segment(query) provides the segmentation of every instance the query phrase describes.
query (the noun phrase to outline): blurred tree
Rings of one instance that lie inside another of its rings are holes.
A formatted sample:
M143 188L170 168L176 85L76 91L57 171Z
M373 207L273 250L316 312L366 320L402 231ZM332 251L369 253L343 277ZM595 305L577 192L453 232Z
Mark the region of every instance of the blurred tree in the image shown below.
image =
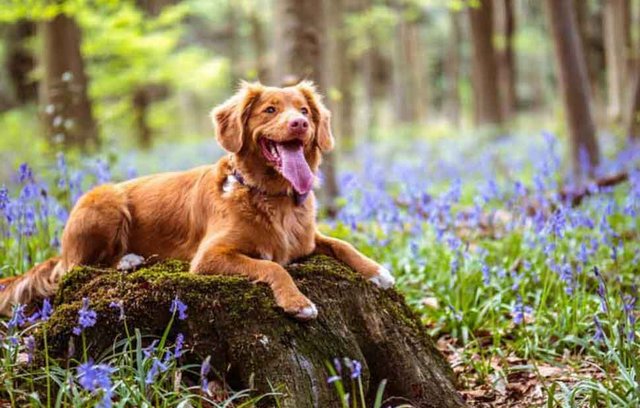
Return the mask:
M423 101L425 91L423 85L422 76L425 70L422 58L424 54L421 50L419 25L422 18L421 10L417 5L411 2L398 2L393 5L397 16L397 23L395 29L395 43L393 49L393 74L394 108L396 118L399 122L410 123L418 122L425 112L426 108Z
M259 81L265 84L272 84L271 74L268 61L268 52L267 41L263 18L258 7L252 7L248 16L251 27L251 40L253 44L255 59L254 57L256 75Z
M35 58L30 49L26 46L26 42L36 34L36 26L34 22L22 18L21 20L7 26L4 34L5 42L5 58L4 62L6 71L10 80L12 88L12 99L18 104L23 104L37 99L37 82L30 77L36 64Z
M342 151L352 149L354 144L354 130L353 126L354 120L354 89L353 85L356 65L351 50L351 42L346 29L345 20L347 15L355 10L358 4L353 0L326 0L326 6L328 41L327 55L330 62L325 65L328 71L329 87L328 97L331 109L333 113L333 125Z
M326 94L328 81L327 74L327 64L332 63L325 54L327 37L327 31L325 17L326 0L321 1L313 0L282 0L276 2L277 30L277 81L284 85L294 84L304 79L313 80L321 93ZM334 153L325 154L322 167L324 179L324 187L322 191L325 196L330 215L335 215L335 200L339 194L337 182Z
M140 148L147 149L151 147L153 139L153 131L148 122L148 111L151 104L167 96L168 92L166 85L162 84L153 84L148 83L144 84L140 84L133 89L132 98L132 103L134 120L138 144ZM177 0L137 0L137 6L145 12L145 14L153 18L158 18L165 7L175 4Z
M629 42L630 37L629 32L629 17L630 11L629 4L629 0L605 0L603 10L604 22L603 20L607 79L608 101L608 113L610 118L615 121L619 121L622 117L622 109L626 105L625 100L626 90L628 86L627 78Z
M59 14L49 20L45 20L39 23L42 46L41 62L43 73L39 95L42 108L44 112L44 122L49 138L55 142L63 142L67 145L74 145L85 149L98 143L98 129L92 113L92 105L88 95L88 81L85 71L85 63L81 51L82 33L75 20L71 17L64 14Z
M445 88L445 94L444 111L448 118L455 124L460 124L462 105L461 104L459 86L461 66L461 44L463 39L461 23L461 16L459 11L449 10L450 29L449 40L447 46L447 50L444 62Z
M516 70L515 56L513 42L516 21L514 7L514 0L496 0L497 19L499 30L498 52L497 56L498 66L498 71L500 79L500 93L502 97L502 114L504 119L508 119L514 114L517 109Z
M574 179L580 183L585 172L591 176L600 159L600 152L596 137L596 133L590 100L589 84L584 53L578 32L573 0L546 0L547 12L556 52L557 75L562 91L566 116L569 124L570 146Z
M501 112L502 108L495 48L493 44L493 9L492 0L478 0L479 7L469 7L468 11L471 31L471 40L473 49L472 60L472 68L475 122L477 125L488 124L501 124L503 118Z
M636 141L640 140L640 64L636 64L636 72L634 84L632 91L630 107L628 115L627 134L631 139Z

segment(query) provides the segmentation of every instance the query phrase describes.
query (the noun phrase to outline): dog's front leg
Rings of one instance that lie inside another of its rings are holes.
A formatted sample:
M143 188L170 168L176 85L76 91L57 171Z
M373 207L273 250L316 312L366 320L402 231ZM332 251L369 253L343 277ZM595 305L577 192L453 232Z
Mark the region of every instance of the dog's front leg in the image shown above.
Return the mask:
M315 252L331 256L345 263L364 277L379 287L386 289L394 285L395 280L388 270L359 252L350 244L344 241L334 238L328 237L316 231L315 241L316 247Z
M255 282L263 282L269 284L274 294L277 303L287 313L300 320L309 320L317 317L317 308L311 301L300 292L288 272L280 265L271 261L255 259L245 255L236 249L220 245L215 245L199 249L191 263L190 270L195 273L203 274L243 275Z

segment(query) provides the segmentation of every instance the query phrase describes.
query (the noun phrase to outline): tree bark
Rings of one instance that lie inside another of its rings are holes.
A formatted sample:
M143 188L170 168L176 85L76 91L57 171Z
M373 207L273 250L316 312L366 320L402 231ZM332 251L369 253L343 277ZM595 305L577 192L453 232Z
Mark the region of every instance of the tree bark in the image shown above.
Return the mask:
M501 112L501 100L497 70L496 52L493 43L493 11L492 0L480 0L478 8L470 7L468 12L470 20L472 51L472 69L475 121L476 125L491 124L498 125L502 123L503 118Z
M396 120L403 123L414 123L418 121L425 111L423 100L424 90L422 84L423 65L420 56L419 26L408 11L409 5L403 4L396 7L396 14L398 18L395 35L393 75L394 104Z
M36 63L35 57L25 46L25 41L36 34L36 23L26 20L22 20L8 26L5 33L6 54L5 61L5 68L11 83L12 93L12 98L18 104L24 104L37 99L37 82L28 77L35 67Z
M328 90L326 74L326 67L329 62L325 54L327 37L324 1L308 0L284 0L276 2L276 13L279 23L276 27L277 33L277 81L284 85L290 85L305 79L313 80L320 92L326 95ZM337 181L335 152L325 154L322 167L324 186L321 198L326 202L329 215L331 216L336 213L335 201L339 194L339 190Z
M444 69L446 81L446 91L444 109L446 115L452 123L459 124L461 117L461 104L459 87L461 64L461 55L462 31L460 17L460 12L450 11L450 40L447 53L444 62Z
M500 36L501 38L499 51L497 55L498 61L498 69L500 80L500 93L502 97L502 112L503 118L508 119L516 112L517 108L516 73L516 68L515 55L513 45L513 40L516 22L514 8L514 0L498 0Z
M98 317L96 325L83 333L91 357L95 358L125 336L125 328L117 310L108 305L113 301L122 301L128 329L139 328L143 335L161 336L171 319L170 304L177 295L188 307L186 320L175 320L168 338L170 342L179 333L183 333L185 341L184 363L198 364L210 355L212 371L224 376L220 379L234 390L251 389L258 395L270 392L276 387L287 394L279 406L301 408L341 406L332 384L326 383L329 375L326 364L336 358L348 357L362 363L362 384L369 405L374 399L379 383L386 378L385 406L411 403L417 407L461 407L465 405L455 390L452 372L434 345L420 320L395 290L380 290L334 259L323 256L314 256L287 268L299 287L319 308L318 320L305 323L294 321L277 308L270 289L265 285L251 283L247 280L220 275L203 276L186 273L189 264L170 262L129 273L87 267L73 270L64 280L55 301L55 312L47 323L49 355L58 358L66 356L83 297L88 297ZM76 347L78 360L82 352L81 347ZM343 367L346 382L349 372ZM271 400L263 406L275 406Z
M586 66L582 45L578 34L576 20L572 0L546 0L548 18L553 38L556 57L557 76L561 86L566 116L568 121L569 127L571 158L573 166L573 173L575 180L580 181L584 173L591 175L595 167L599 164L600 156L599 148L596 137L596 131L593 119ZM588 168L583 168L583 160L587 160L584 164ZM583 158L583 150L586 154Z
M80 47L82 36L80 29L73 18L60 14L50 20L39 23L42 40L42 56L43 76L41 86L40 101L44 114L44 121L48 136L53 141L87 148L98 143L98 129L92 114L91 102L88 96L88 80Z
M640 141L640 65L638 65L636 69L637 71L633 89L628 119L627 130L627 134L630 139L634 141Z
M271 84L272 80L268 61L267 48L267 44L265 35L264 24L258 10L255 8L251 10L249 17L251 28L251 38L253 45L255 56L255 68L257 77L260 82L264 84Z
M629 34L628 29L628 0L605 0L603 12L604 22L603 20L604 33L605 55L607 72L608 108L608 115L614 121L619 121L622 117L622 110L625 105L625 90L627 86L627 68L628 64L627 51Z

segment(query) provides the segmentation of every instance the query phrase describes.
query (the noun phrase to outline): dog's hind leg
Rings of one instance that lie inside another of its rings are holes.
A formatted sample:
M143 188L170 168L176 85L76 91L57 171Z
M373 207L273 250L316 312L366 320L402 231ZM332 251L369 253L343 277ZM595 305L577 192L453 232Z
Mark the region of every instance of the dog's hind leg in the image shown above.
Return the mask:
M48 260L37 265L23 275L0 279L0 314L10 316L13 305L29 303L35 299L47 297L54 293L57 286L58 276L60 272L60 258L56 257Z
M115 266L118 261L127 251L129 231L131 223L131 217L125 192L117 186L108 184L96 188L85 195L78 202L71 213L62 237L62 261L66 270L78 265L94 265Z
M62 252L60 257L53 258L36 266L22 276L6 278L0 281L0 310L0 314L10 315L13 304L29 303L37 299L54 295L60 279L69 269L79 265L99 265L114 266L127 250L128 233L131 221L125 193L114 185L105 185L92 190L80 199L71 213L62 235Z

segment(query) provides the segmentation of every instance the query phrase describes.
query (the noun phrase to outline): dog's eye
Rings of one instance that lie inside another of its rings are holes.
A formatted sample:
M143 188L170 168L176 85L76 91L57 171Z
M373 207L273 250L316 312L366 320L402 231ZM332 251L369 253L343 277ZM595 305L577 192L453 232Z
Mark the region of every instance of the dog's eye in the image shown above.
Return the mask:
M302 107L304 108L301 108L301 113L306 116L307 116L309 112L307 108L306 107Z
M271 114L276 112L276 108L272 106L267 107L264 111L265 112Z

